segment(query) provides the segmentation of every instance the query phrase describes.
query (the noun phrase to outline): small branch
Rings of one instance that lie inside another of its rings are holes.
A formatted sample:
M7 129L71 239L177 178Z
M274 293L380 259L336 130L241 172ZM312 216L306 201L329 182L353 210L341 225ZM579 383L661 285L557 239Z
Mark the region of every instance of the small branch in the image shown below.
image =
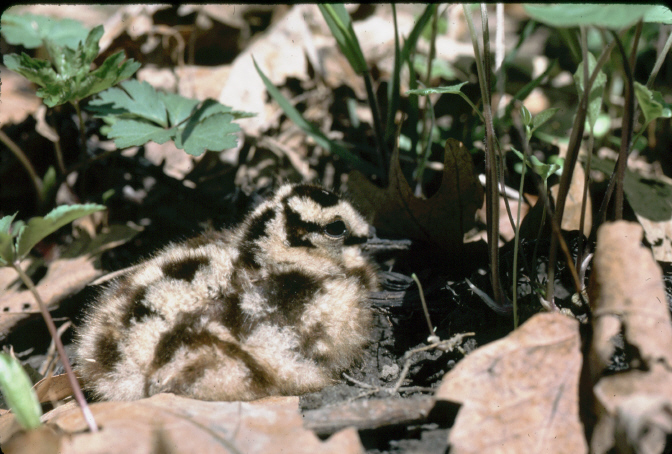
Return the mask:
M71 367L63 346L52 318L45 304L36 289L34 284L28 275L22 269L19 261L14 261L12 266L17 272L23 282L29 289L38 303L44 319L51 336L55 344L66 373L75 398L79 405L85 420L91 432L98 432L98 428L75 375Z
M498 304L505 306L505 298L501 286L499 274L499 247L498 242L499 234L498 230L499 224L499 193L497 187L497 160L494 148L494 131L489 92L489 76L484 68L484 60L481 56L470 6L464 3L463 7L471 38L474 51L482 100L486 131L486 159L485 163L486 185L486 210L487 238L489 251L491 283L493 288L493 293ZM487 41L486 36L488 30L484 30L484 46ZM488 70L490 62L486 62Z
M380 112L376 96L372 84L370 73L367 71L363 76L372 113L374 125L376 145L377 145L379 166L384 177L384 183L387 184L389 165L389 161L386 149L386 145L384 141L384 137Z
M627 159L630 149L630 141L632 136L634 113L634 90L633 77L630 66L631 66L621 42L617 34L612 31L612 34L620 52L626 77L626 83L624 96L625 100L620 150L618 164L616 170L616 186L615 211L614 215L616 220L621 220L623 215L624 189L624 178ZM638 25L638 29L641 29L641 20ZM635 39L634 45L636 48L637 39Z
M30 176L31 183L33 184L35 191L40 202L44 201L43 200L42 185L43 187L42 181L37 174L32 164L23 151L1 128L0 131L0 141L7 146L7 147L16 157Z

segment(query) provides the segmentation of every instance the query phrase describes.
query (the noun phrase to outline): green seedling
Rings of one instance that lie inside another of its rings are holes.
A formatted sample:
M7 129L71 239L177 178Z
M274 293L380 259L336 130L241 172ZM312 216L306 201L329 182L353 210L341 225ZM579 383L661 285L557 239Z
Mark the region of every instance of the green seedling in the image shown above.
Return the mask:
M0 353L0 389L5 400L14 414L17 421L23 429L28 430L40 427L41 423L40 418L42 414L41 406L33 389L30 379L18 360L11 356L4 353Z
M255 114L236 111L212 99L208 99L202 102L175 94L159 92L146 82L130 80L121 84L121 88L111 88L99 94L97 98L89 103L88 109L108 125L102 132L112 139L117 147L124 148L143 145L150 141L162 144L169 140L173 140L177 148L182 149L190 155L199 156L207 150L220 151L235 147L237 142L235 133L241 130L232 120L251 117Z
M43 41L51 61L33 58L24 53L20 55L14 54L5 55L3 59L5 66L9 69L20 74L41 87L37 92L38 96L42 98L47 106L52 107L68 102L75 104L81 100L106 89L133 75L140 68L141 64L132 60L125 61L125 54L121 51L109 57L96 69L92 71L91 66L99 52L99 41L104 31L102 26L98 26L90 31L84 42L80 41L75 49L59 44L47 38Z
M0 218L0 266L11 266L17 273L22 281L31 292L39 305L42 314L67 375L76 400L91 431L97 432L98 428L71 367L54 323L44 302L37 291L32 280L21 267L21 262L35 245L40 241L63 226L79 218L98 211L105 210L105 206L94 204L59 206L45 216L32 218L27 223L17 222L12 226L16 214ZM34 417L28 421L34 424ZM26 392L20 391L19 396ZM10 394L16 392L11 390Z

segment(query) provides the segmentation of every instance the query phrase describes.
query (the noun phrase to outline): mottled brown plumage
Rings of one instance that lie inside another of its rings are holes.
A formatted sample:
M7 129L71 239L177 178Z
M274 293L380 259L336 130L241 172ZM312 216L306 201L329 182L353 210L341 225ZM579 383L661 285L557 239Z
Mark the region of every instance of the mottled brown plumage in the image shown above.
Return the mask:
M87 387L103 400L133 400L166 391L206 400L250 400L271 395L294 395L317 390L333 382L360 357L368 338L372 315L366 301L367 294L378 287L375 270L358 246L367 239L369 226L350 204L329 191L310 185L284 185L268 200L255 209L239 227L230 231L211 232L180 244L172 245L115 281L101 294L83 323L78 336L78 370Z

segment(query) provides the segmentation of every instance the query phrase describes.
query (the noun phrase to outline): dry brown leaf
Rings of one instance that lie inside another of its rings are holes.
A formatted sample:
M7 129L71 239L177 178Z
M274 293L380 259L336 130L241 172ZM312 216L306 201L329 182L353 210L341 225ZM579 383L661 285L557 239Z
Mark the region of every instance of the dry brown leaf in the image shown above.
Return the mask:
M525 452L564 453L577 453L588 452L579 415L578 388L582 362L578 321L558 313L545 313L536 315L507 337L472 352L445 376L436 396L437 400L445 400L462 404L448 439L452 453L520 453Z
M646 437L658 434L658 444L672 433L672 323L667 306L661 271L648 249L641 245L643 228L635 223L621 221L600 226L598 233L589 293L593 317L593 334L589 364L594 386L595 404L594 410L598 420L591 441L591 450L596 453L610 452L617 445L644 449L652 440ZM615 349L613 338L619 333L623 335L624 349L630 362L629 369L604 375ZM635 450L631 452L663 452Z
M91 405L91 410L102 431L95 434L84 432L86 426L79 409L71 405L65 410L55 411L45 416L51 426L56 426L64 434L58 441L50 440L51 445L59 448L61 454L122 452L144 454L159 452L188 453L194 452L205 453L330 453L339 454L362 453L363 449L356 430L352 428L343 430L323 442L312 431L304 429L296 398L280 400L268 405L240 402L208 402L189 399L171 394L159 394L147 399L131 402L104 402ZM28 435L21 431L14 433L10 443L20 444Z
M565 203L561 228L568 231L579 230L580 226L580 219L582 210L583 192L585 177L585 171L581 165L576 165L574 171ZM587 236L590 235L592 227L592 205L589 191L586 203L584 227L583 233ZM554 200L557 200L557 196L559 189L559 184L551 186L551 192Z
M475 175L471 155L461 142L454 139L448 139L445 146L444 167L441 185L435 194L428 199L421 199L415 196L400 168L398 149L394 152L391 161L388 187L384 189L377 187L358 171L351 172L348 182L349 191L353 196L353 202L365 213L371 213L374 225L381 236L408 238L432 244L446 251L454 251L462 246L464 234L474 225L475 213L483 201L483 190Z
M77 292L94 279L103 273L97 262L103 252L124 243L137 234L138 230L124 226L116 225L110 227L106 233L99 234L94 239L84 235L73 243L64 251L62 256L48 264L46 275L37 283L36 288L42 299L51 311L55 305L68 296ZM24 287L20 289L10 283L18 281L18 275L13 268L0 268L0 283L3 283L3 292L0 296L0 337L4 336L17 323L31 314L39 312L39 307L31 292ZM22 265L24 270L28 267L29 261L25 259Z
M314 15L318 8L314 5L296 5L281 19L269 28L267 32L238 55L231 66L229 77L218 97L220 102L237 110L255 112L257 116L239 122L241 128L247 135L259 136L261 132L272 126L274 113L278 108L273 102L273 107L267 106L267 93L265 87L254 66L252 56L262 70L275 86L282 86L289 76L302 80L307 79L307 66L305 56L306 39L310 34L304 15Z
M60 374L53 376L48 376L38 381L33 387L39 402L42 403L54 402L65 399L73 394L68 378L66 374Z

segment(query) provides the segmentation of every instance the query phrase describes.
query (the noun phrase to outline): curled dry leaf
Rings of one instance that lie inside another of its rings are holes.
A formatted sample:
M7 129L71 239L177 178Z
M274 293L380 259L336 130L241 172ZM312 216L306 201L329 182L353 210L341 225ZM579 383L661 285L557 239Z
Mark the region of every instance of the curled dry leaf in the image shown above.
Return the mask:
M99 452L131 452L139 454L161 452L185 453L189 452L268 453L323 453L346 454L363 453L363 448L355 429L349 428L337 433L323 442L311 431L303 428L302 418L298 408L298 398L285 398L264 404L243 402L208 402L189 399L171 394L159 394L147 399L130 402L104 402L91 405L91 411L102 430L94 434L85 431L86 425L79 410L74 406L60 407L45 416L47 423L45 427L58 427L59 438L47 440L53 452L65 454ZM12 435L9 444L21 445L29 433L19 431L12 434L1 434L6 441L6 435Z
M517 452L574 453L588 452L579 415L578 388L582 362L578 321L558 313L545 313L536 315L504 339L489 344L471 353L445 376L436 395L436 399L462 404L448 439L452 453Z
M664 446L665 438L672 434L672 323L666 301L661 271L651 255L651 251L641 245L642 227L634 223L621 221L603 225L598 232L589 292L593 318L593 337L590 351L589 364L594 394L594 406L597 422L591 441L591 450L596 453L610 452L615 446L629 446L636 452L663 452L659 450L642 451L644 446L649 446L653 432L634 428L655 428L658 435L658 446ZM614 337L620 334L623 338L623 349L628 365L628 369L605 375L606 368L610 365L615 348Z
M408 238L435 245L445 251L454 251L462 246L464 235L474 224L476 210L480 207L483 201L483 190L478 181L474 171L471 155L462 143L454 139L448 139L445 146L444 167L441 185L435 194L428 199L422 199L415 196L400 168L398 148L393 154L390 167L388 187L383 189L376 186L357 170L350 174L348 182L349 190L357 207L364 213L372 213L374 225L381 236Z

